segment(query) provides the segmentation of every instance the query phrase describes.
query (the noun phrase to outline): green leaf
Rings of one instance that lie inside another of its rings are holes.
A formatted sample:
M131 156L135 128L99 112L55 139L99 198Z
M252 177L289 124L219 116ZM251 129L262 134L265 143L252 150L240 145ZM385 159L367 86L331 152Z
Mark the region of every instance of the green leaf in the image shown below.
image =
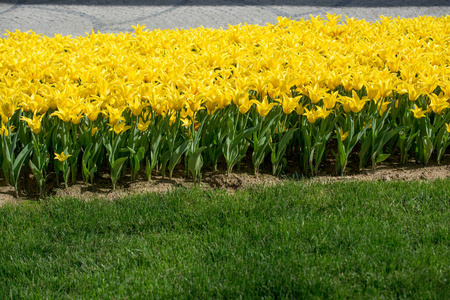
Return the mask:
M381 151L383 146L400 131L405 129L408 127L404 126L400 126L396 128L383 135L383 136L378 144L377 146L376 144L376 153L380 152Z
M136 153L136 151L130 147L128 145L126 148L120 149L119 153L120 152L129 152L133 155L137 154Z
M345 148L342 141L341 142L340 132L338 135L338 140L337 138L338 144L338 152L339 164L341 168L343 168L348 157L348 153L345 150ZM341 171L340 169L339 171Z
M29 165L33 173L33 174L38 182L40 182L42 181L44 177L40 169L30 160Z
M82 164L87 166L88 161L91 156L91 151L92 145L89 145L87 149L84 151L82 159Z
M69 177L71 169L69 167L65 167L63 171L63 175L65 182Z
M254 127L249 128L240 133L231 141L230 148L232 150L236 148L242 141L244 138L258 129L258 126L254 126Z
M82 163L82 173L85 181L87 181L89 179L89 175L90 173L86 166L86 165L83 161Z
M11 159L11 154L13 154L13 151L11 149L12 146L5 140L8 138L3 136L3 150L2 148L4 155L4 164L6 161L9 165L12 164Z
M144 147L140 147L137 152L136 156L139 162L145 157L145 149Z
M188 140L186 141L174 150L175 151L171 154L169 164L169 170L173 170L176 164L178 164L180 160L182 155L187 151L190 145L190 140Z
M17 186L17 182L22 166L29 155L32 149L32 144L27 144L18 155L14 161L12 165L12 178L10 179L14 180L14 183L15 187Z
M120 174L120 172L124 164L128 158L127 157L123 157L118 159L112 164L111 169L112 167L112 174L114 174L114 177L116 177L116 175ZM119 178L113 178L115 179L113 180L117 179Z
M424 147L425 151L424 156L424 163L427 164L432 153L434 149L434 146L432 142L428 137L424 137L423 142Z
M170 159L170 152L166 152L162 154L161 159L161 173L164 179L165 173L165 171L168 163ZM156 165L154 160L152 158L150 168L152 171L153 169Z
M104 146L107 151L107 152L111 157L112 151L112 147L110 143L108 141L104 140L103 141Z
M358 154L361 160L362 159L363 159L366 154L369 150L372 145L372 132L369 132L369 133L364 141L362 145L359 153Z
M376 160L376 164L377 163L381 162L385 160L389 157L390 157L391 154L379 154Z
M283 137L279 143L279 153L281 149L285 149L292 138L296 130L297 132L298 128L293 128L291 129L285 133Z
M196 177L197 172L201 169L202 165L203 164L201 155L202 151L206 149L208 147L204 146L199 148L190 155L188 159L188 169L190 170L194 177Z

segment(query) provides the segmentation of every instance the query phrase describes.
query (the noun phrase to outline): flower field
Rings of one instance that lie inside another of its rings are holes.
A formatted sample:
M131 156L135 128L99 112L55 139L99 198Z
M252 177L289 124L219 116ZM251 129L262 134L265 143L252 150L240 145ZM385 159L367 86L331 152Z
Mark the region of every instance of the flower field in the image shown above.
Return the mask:
M204 29L146 31L144 26L135 25L133 33L110 34L92 33L82 37L60 36L48 37L28 32L7 32L7 37L0 40L1 165L2 175L17 191L20 172L32 172L43 192L48 175L52 171L66 185L80 174L85 182L94 183L97 173L108 172L114 188L121 175L130 174L133 181L141 169L149 180L156 173L171 177L175 167L183 162L189 176L198 182L205 167L217 169L219 160L225 160L228 175L247 156L251 156L256 175L262 164L271 163L273 174L278 175L287 164L286 153L297 153L297 164L305 175L316 175L322 165L327 147L333 146L336 172L344 175L351 153L358 154L360 168L372 167L397 152L403 165L412 159L426 165L431 159L439 163L450 145L450 17L384 18L372 23L348 18L342 23L339 16L329 15L299 21L279 17L278 24L229 26L226 30Z

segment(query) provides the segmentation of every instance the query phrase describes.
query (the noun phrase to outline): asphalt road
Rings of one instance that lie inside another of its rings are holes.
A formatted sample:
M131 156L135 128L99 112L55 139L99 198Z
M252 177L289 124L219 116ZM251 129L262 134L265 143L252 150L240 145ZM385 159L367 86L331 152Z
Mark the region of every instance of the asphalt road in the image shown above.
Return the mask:
M410 18L424 15L435 16L441 16L450 15L450 0L395 0L391 1L383 0L365 0L361 1L347 0L283 0L279 1L259 0L165 0L150 1L138 0L123 1L115 0L61 0L57 1L41 0L0 0L0 31L20 29L22 31L32 30L36 32L51 36L57 34L79 36L91 31L112 32L116 33L121 32L132 31L131 25L144 24L150 29L187 28L201 26L215 28L227 28L228 24L235 25L240 23L257 24L275 23L278 16L290 17L295 20L328 13L374 21L378 20L380 15L396 17Z

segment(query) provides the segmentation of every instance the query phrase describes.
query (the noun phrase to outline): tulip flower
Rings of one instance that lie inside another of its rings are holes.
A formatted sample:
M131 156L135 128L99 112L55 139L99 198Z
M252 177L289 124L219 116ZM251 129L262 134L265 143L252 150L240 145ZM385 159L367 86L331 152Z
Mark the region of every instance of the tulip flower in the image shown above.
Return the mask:
M63 162L67 160L68 158L72 156L73 155L68 154L70 155L65 155L65 153L63 152L59 153L61 154L55 153L55 158L53 159L59 160L57 161Z

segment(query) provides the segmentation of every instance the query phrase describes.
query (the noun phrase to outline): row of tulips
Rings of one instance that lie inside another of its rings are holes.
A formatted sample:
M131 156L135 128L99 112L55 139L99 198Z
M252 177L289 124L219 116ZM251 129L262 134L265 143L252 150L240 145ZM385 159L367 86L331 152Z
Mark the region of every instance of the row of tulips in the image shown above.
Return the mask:
M114 34L93 33L75 38L64 36L47 37L28 32L7 32L7 38L0 40L0 112L2 120L0 131L2 138L0 160L4 179L17 189L21 171L31 170L43 193L49 172L55 172L58 180L63 179L65 187L81 173L84 182L94 183L96 175L104 170L109 172L114 190L120 177L127 172L133 181L142 168L149 181L155 172L171 178L176 165L183 163L189 176L199 183L204 165L216 170L220 159L225 159L228 174L249 154L257 175L262 164L270 160L274 174L279 175L287 163L286 152L297 153L299 166L306 175L316 175L324 159L327 147L332 146L337 174L344 174L350 156L357 148L360 168L376 165L397 151L403 164L412 159L427 164L432 156L440 163L450 144L450 17L405 19L382 18L376 24L347 18L345 24L340 23L340 16L328 15L326 20L319 17L298 21L280 18L278 24L233 26L226 30L203 29L146 31L144 26L134 26L134 33Z

